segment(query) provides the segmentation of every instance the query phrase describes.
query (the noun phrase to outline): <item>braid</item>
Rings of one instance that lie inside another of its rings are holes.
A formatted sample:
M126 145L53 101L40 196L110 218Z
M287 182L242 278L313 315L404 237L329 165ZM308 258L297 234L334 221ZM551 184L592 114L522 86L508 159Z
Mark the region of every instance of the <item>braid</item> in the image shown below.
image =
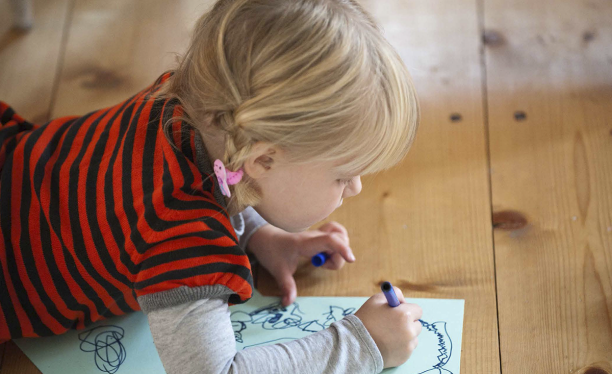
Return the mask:
M245 161L251 151L252 139L240 125L235 123L234 110L219 112L216 117L218 126L225 132L225 153L222 161L230 171L235 171L243 167ZM228 207L228 214L233 215L239 213L247 207L256 205L261 201L262 195L261 190L254 180L248 176L245 172L241 181L235 185L229 186L232 195Z

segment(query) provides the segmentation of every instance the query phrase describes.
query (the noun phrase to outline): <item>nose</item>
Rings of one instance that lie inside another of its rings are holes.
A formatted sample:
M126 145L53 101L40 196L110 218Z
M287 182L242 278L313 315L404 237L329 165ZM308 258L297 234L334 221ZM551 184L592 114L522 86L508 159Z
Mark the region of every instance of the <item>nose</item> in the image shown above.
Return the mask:
M360 176L356 176L358 177L353 178L352 182L345 188L344 193L342 197L346 198L358 195L361 191L362 190L362 186Z

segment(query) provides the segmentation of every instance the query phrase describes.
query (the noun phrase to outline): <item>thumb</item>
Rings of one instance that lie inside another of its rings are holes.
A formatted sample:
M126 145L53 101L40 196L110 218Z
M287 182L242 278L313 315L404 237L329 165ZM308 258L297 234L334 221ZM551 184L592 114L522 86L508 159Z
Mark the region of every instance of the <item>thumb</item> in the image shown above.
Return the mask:
M294 302L297 295L297 289L295 281L292 274L288 272L282 272L277 276L275 276L277 282L282 294L282 305L285 306L291 305Z

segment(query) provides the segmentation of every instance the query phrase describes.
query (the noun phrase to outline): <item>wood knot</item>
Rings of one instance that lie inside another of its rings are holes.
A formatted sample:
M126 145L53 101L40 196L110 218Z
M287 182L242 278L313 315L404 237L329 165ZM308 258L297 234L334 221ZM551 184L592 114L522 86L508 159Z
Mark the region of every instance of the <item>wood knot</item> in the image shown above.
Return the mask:
M412 283L406 280L399 280L396 286L403 290L415 291L420 292L436 292L438 288L436 285L430 284L422 284Z
M492 222L493 228L496 228L504 230L514 230L522 228L527 225L527 220L523 214L516 211L508 210L506 211L494 212L492 215Z
M83 88L94 89L110 89L115 88L121 86L125 82L124 78L116 74L115 72L108 70L98 69L100 70L94 70L90 73L89 77L90 79L82 82L81 85Z
M68 74L68 79L73 79L75 78L81 80L80 85L83 88L92 90L99 89L113 89L127 84L129 79L129 78L114 71L97 65L85 65Z
M520 121L522 121L526 119L526 113L523 111L516 111L514 114L515 120Z
M503 35L497 31L493 30L484 30L482 36L482 40L485 45L493 47L499 46L505 44L505 41Z
M600 368L594 367L589 367L591 368L587 368L583 373L584 374L611 374L606 371Z
M612 374L612 365L610 361L599 361L601 362L596 362L588 365L575 372L575 374Z
M462 118L461 114L457 113L452 113L450 116L450 120L453 122L459 122L463 119Z
M592 31L585 31L582 36L583 40L584 41L588 43L589 42L595 39L595 33Z

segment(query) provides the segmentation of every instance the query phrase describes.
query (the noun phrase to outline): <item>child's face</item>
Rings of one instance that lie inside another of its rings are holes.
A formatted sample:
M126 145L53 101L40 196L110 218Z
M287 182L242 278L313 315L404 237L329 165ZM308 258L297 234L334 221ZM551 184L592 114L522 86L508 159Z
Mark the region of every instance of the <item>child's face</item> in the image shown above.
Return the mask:
M267 221L273 225L290 232L300 232L328 217L342 203L342 199L359 194L362 188L360 176L347 176L337 175L332 172L333 163L321 163L294 166L285 162L282 152L277 151L272 154L263 154L258 160L263 162L253 162L245 164L245 171L258 182L263 192L263 201L253 208ZM346 182L349 178L351 183Z

